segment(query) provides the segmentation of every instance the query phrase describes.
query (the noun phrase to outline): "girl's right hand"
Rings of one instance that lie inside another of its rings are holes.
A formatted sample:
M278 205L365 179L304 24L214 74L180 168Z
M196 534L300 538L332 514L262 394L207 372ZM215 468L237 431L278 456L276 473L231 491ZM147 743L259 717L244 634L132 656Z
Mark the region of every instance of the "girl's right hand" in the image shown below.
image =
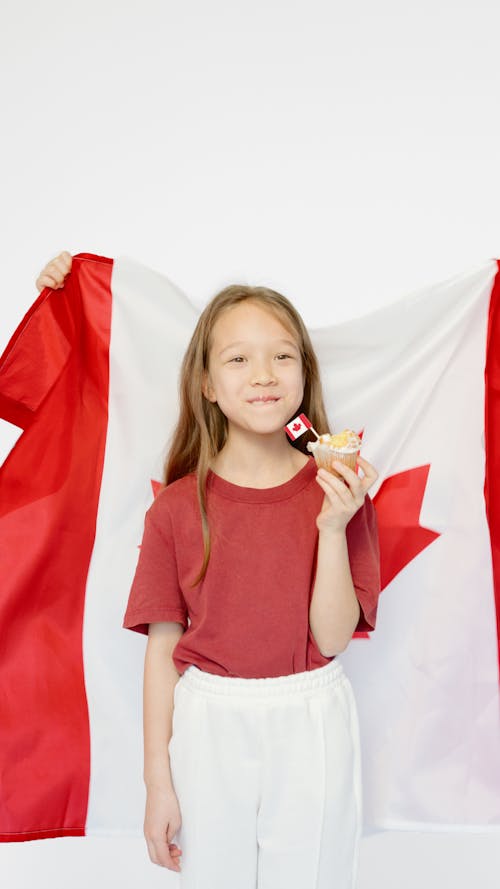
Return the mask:
M61 289L64 285L64 279L71 269L72 261L72 257L69 252L63 251L46 265L36 280L36 287L40 292L45 286L54 289Z
M149 856L152 862L178 872L180 871L180 858L182 851L172 840L182 824L180 809L177 797L173 789L164 790L156 787L147 787L146 807L144 823L144 833L147 844Z

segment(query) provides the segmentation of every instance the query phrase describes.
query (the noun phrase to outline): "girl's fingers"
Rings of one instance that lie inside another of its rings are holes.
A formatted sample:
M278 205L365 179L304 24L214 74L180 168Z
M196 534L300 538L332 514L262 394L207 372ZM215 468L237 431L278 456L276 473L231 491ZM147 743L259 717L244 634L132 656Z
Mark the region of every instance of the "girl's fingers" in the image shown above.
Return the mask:
M366 476L374 479L378 478L378 473L374 466L365 459L358 455L357 460L364 472Z
M335 468L344 475L348 482L349 478L354 485L358 481L361 489L365 495L370 487L374 484L378 477L378 473L374 466L365 459L358 455L357 460L357 464L359 464L364 474L362 478L355 472L344 464L340 463Z
M175 848L173 850L169 847L165 848L164 844L158 844L153 841L147 844L151 861L154 863L172 870L180 871L180 856L181 852L176 853Z
M352 493L349 487L326 470L318 469L317 480L327 495L337 494L343 503L343 504L348 505L350 500L352 501ZM323 477L322 473L326 473Z
M345 464L340 461L334 463L334 467L342 476L345 480L344 487L348 487L353 495L355 497L364 490L363 480L355 471Z
M51 275L43 274L38 277L36 281L36 285L39 290L41 290L45 287L50 287L48 288L56 289L58 285L55 279Z
M66 264L68 271L71 267L72 261L72 255L68 252L70 251L63 251L59 254L59 258L63 261L62 262Z
M64 286L64 279L71 269L72 261L72 256L68 251L64 251L46 265L36 280L36 287L40 290L47 286L53 289L57 289Z
M55 258L48 264L44 270L54 277L58 283L62 282L70 270L71 266L71 258L68 253L69 259L69 263L67 257L62 254Z
M60 270L63 275L66 275L70 271L72 263L72 256L68 251L64 251L60 254L54 258L53 262Z
M58 283L62 283L68 272L67 268L61 261L57 260L53 260L49 265L46 270L48 273L54 277Z

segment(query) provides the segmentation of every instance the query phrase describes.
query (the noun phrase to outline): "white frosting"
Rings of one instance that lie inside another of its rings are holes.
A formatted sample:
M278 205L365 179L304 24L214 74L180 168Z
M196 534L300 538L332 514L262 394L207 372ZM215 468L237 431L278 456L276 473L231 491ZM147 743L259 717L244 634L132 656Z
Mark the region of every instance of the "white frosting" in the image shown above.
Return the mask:
M330 444L329 441L330 435L328 434L320 435L319 440L307 443L307 449L313 454L318 447L321 452L335 452L349 454L355 453L359 451L361 446L361 439L354 433L353 433L349 444L342 446L335 446Z

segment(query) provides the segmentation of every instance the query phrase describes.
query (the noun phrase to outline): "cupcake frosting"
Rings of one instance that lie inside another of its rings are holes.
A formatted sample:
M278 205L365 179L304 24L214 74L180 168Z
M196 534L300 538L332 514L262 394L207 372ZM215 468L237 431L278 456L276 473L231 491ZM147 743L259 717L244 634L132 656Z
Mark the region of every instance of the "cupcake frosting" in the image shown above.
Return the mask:
M323 445L340 452L348 453L352 453L360 450L362 442L360 437L351 429L344 429L342 432L334 434L327 433L320 435L318 442L310 442L307 447L311 451L319 445Z

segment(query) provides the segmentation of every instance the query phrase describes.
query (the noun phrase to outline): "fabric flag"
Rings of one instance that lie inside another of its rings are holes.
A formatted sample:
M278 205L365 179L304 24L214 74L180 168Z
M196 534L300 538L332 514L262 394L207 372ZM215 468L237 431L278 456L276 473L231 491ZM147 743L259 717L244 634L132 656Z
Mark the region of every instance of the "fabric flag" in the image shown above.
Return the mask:
M163 462L176 417L178 368L199 312L169 279L132 261L79 254L62 290L44 289L14 333L0 361L0 415L22 431L1 468L1 587L0 840L7 842L71 835L142 835L145 795L142 777L142 677L145 639L121 627L137 557L145 513L160 485ZM375 632L357 634L340 658L355 690L361 724L364 833L387 829L483 831L500 829L500 710L499 706L500 500L494 481L500 469L500 288L497 261L491 260L465 275L419 291L362 318L310 332L321 366L331 431L344 428L363 429L363 453L380 473L371 491L380 528L382 586Z

